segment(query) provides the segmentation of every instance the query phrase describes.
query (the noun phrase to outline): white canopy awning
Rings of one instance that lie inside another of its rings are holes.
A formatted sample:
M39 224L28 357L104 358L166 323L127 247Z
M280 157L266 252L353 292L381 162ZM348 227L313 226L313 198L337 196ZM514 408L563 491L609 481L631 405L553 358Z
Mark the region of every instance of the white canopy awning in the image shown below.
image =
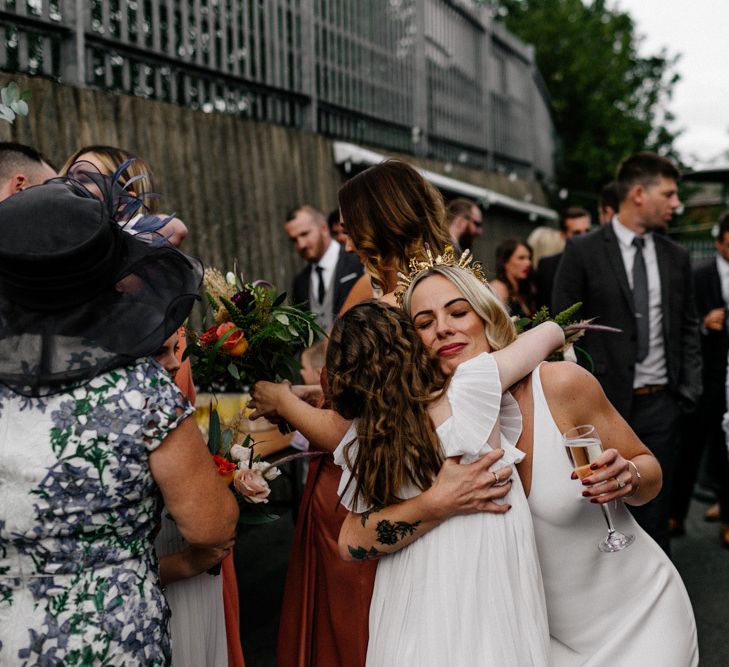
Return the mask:
M541 218L553 221L558 219L558 213L551 209L527 202L518 200L489 189L469 183L428 170L415 167L424 178L438 187L494 206L500 206L529 215L532 219ZM372 165L378 164L387 159L387 156L378 153L347 142L334 142L334 159L336 164L342 164L346 163Z

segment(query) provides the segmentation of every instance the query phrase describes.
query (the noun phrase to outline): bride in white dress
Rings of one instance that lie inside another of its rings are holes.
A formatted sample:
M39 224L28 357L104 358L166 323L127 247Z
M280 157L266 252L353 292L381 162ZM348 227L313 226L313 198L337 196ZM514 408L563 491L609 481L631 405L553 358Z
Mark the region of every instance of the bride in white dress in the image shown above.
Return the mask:
M367 666L403 665L467 667L486 664L517 667L548 664L549 641L543 593L529 509L517 475L497 491L510 511L504 515L481 513L425 522L404 517L393 523L380 508L398 498L430 499L427 490L444 457L461 457L461 463L471 463L500 448L504 458L482 472L493 482L504 484L523 455L514 446L522 425L514 399L501 393L564 341L560 328L553 324L542 325L502 352L479 355L459 367L449 384L438 360L424 351L407 316L401 310L371 301L354 307L338 320L331 334L327 358L328 394L335 409L345 418L355 418L334 456L343 469L340 491L343 504L351 511L340 536L340 551L352 560L380 558L370 612ZM443 352L443 357L484 343L481 320L471 309L462 308L462 316L472 322L474 328Z
M524 428L517 445L525 456L517 467L531 509L544 584L550 634L551 664L555 667L593 667L649 665L665 667L692 667L698 664L696 627L690 601L679 575L662 549L639 527L622 502L638 505L651 501L661 487L661 471L655 459L606 398L597 380L576 363L542 364L534 373L511 389L522 413ZM425 346L435 351L446 349L463 334L463 322L455 318L459 303L466 302L480 314L488 336L501 325L483 316L494 295L482 284L452 266L423 272L414 281L404 303ZM420 520L424 525L434 518L448 517L480 508L493 511L484 504L484 490L470 466L452 466L446 461L429 493L437 497L428 505L415 506L416 498L381 511L391 522ZM560 434L584 422L596 425L605 449L584 486L574 476ZM621 500L612 512L616 529L636 535L635 543L623 551L604 555L596 547L607 529L597 504ZM457 374L479 350L465 349L445 362Z

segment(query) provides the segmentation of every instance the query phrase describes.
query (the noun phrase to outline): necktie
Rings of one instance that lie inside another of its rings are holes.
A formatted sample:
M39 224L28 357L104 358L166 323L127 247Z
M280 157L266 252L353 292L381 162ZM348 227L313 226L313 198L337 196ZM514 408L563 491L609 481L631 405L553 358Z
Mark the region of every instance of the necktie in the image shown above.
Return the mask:
M317 296L319 304L323 303L325 296L325 289L323 277L323 267L316 265L315 269L318 279L318 292Z
M633 293L637 326L637 361L641 362L646 358L649 348L649 304L647 272L643 252L645 242L644 238L636 236L632 242L636 249L633 267Z

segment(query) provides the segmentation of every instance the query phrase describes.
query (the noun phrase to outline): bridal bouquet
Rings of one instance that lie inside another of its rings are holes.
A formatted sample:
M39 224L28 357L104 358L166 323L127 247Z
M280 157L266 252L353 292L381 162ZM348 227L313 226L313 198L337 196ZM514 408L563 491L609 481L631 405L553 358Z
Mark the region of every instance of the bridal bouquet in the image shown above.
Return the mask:
M218 269L206 269L204 280L208 303L213 312L215 324L203 332L189 331L189 344L184 354L191 359L193 375L197 384L221 388L252 384L259 380L277 381L283 379L293 380L300 367L296 354L304 347L311 346L318 337L324 333L317 323L313 314L285 303L286 293L279 294L273 285L265 281L244 283L239 275L229 272L224 276Z

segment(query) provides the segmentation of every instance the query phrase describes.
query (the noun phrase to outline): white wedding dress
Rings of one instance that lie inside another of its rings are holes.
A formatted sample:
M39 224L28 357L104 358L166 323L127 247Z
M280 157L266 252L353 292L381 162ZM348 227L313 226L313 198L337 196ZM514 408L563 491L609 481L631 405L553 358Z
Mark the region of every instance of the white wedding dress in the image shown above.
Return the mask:
M512 475L513 487L503 502L513 505L505 515L485 513L453 517L398 552L380 558L370 610L367 667L469 667L489 665L501 667L547 666L549 642L542 584L530 512L517 472ZM494 430L494 441L506 451L504 457L492 469L520 461L524 455L514 447L521 430L521 415L513 398L507 393L502 399L497 365L491 355L485 353L458 366L446 394L453 413L437 430L446 457L462 455L461 463L473 462L492 449L487 441ZM334 453L335 460L343 469L340 492L344 506L360 514L369 507L353 501L353 485L347 485L351 477L343 450L356 436L356 420ZM401 489L402 498L418 495L419 489Z
M600 508L581 497L581 483L570 479L572 469L559 430L549 411L537 369L531 374L534 409L532 481L529 499L543 576L551 638L552 666L557 667L691 667L698 664L697 634L691 603L679 574L664 552L650 536L642 530L622 502L609 504L616 530L635 535L635 542L625 550L615 553L601 553L596 546L608 531Z
M171 612L170 633L173 667L227 667L228 661L226 630L223 601L222 576L204 573L191 578L177 581L166 586L165 593ZM160 531L155 540L155 548L159 557L181 551L186 548L187 544L180 534L175 523L163 510Z

